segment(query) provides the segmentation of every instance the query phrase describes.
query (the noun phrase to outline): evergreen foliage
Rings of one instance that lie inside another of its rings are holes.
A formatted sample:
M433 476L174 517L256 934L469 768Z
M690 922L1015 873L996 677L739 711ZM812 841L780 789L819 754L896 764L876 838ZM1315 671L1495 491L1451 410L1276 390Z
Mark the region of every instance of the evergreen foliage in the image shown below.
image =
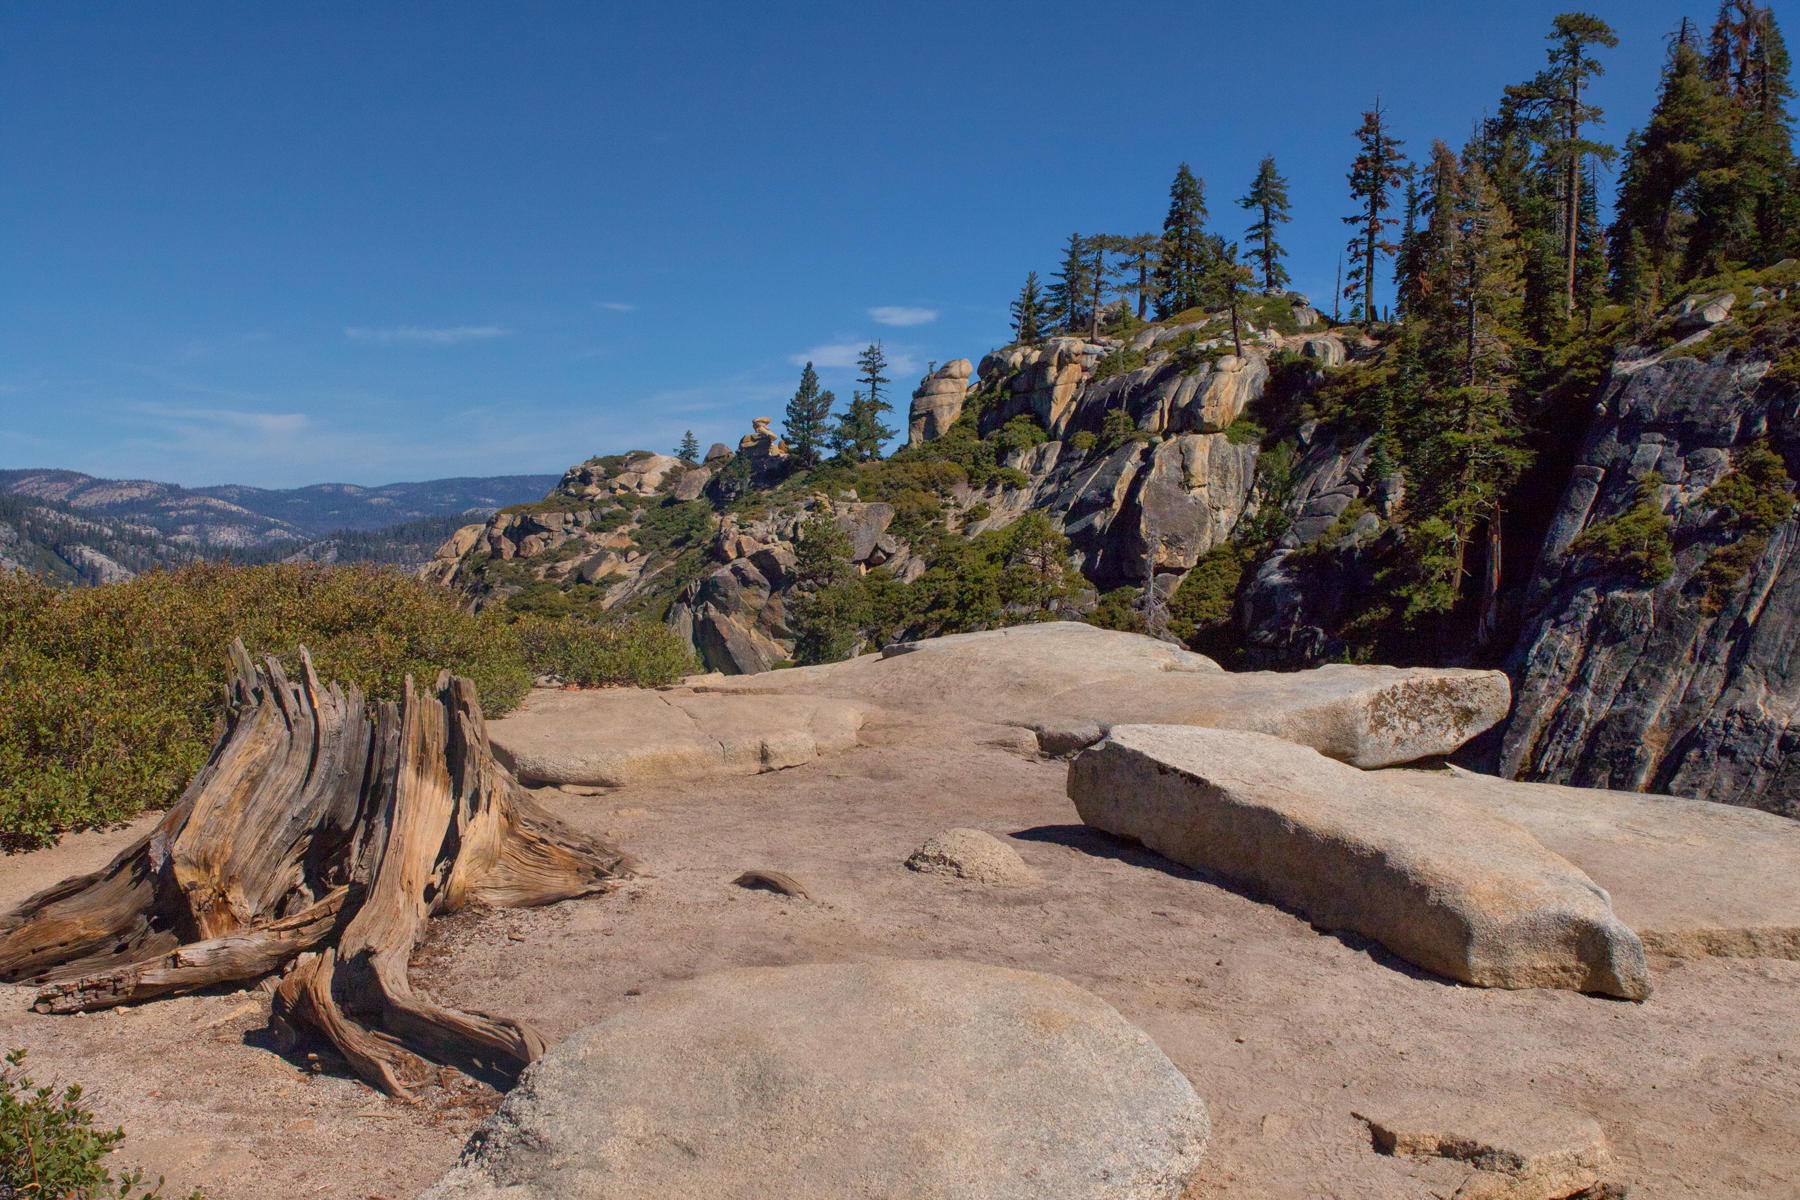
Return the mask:
M1367 323L1376 320L1375 290L1378 260L1393 255L1400 247L1390 240L1390 230L1399 221L1386 215L1392 208L1393 190L1404 181L1407 163L1401 148L1403 143L1392 135L1385 110L1378 99L1355 132L1360 149L1348 175L1352 198L1358 203L1358 211L1342 220L1356 231L1345 249L1352 257L1352 266L1347 275L1344 296L1357 302L1351 314Z
M1182 162L1171 186L1169 208L1163 227L1161 252L1154 276L1157 288L1157 317L1162 318L1204 305L1207 294L1205 285L1211 262L1212 245L1204 230L1207 215L1203 181L1194 176L1188 164Z
M1253 245L1250 257L1259 267L1263 292L1272 294L1286 287L1290 279L1282 261L1288 252L1280 245L1278 226L1291 220L1287 180L1279 174L1274 156L1268 155L1263 158L1249 191L1239 201L1240 206L1252 212L1256 218L1246 232Z
M1015 342L1027 346L1035 346L1043 339L1043 323L1045 315L1045 301L1040 291L1037 273L1031 270L1027 276L1025 283L1010 309Z
M151 1191L142 1191L142 1172L131 1171L115 1179L106 1161L126 1138L123 1129L95 1128L93 1112L83 1103L83 1087L74 1083L60 1089L37 1083L23 1073L26 1051L16 1048L6 1055L4 1068L0 1070L0 1196L47 1200L161 1200L160 1183ZM189 1200L202 1200L197 1190Z
M782 433L795 463L803 469L816 466L831 429L831 413L836 399L830 390L820 390L818 375L809 360L805 365L796 393L787 403Z
M1092 288L1091 267L1086 240L1082 235L1071 233L1068 239L1060 266L1046 295L1045 303L1049 316L1063 332L1075 332L1088 322L1086 304Z
M698 463L700 451L698 442L693 431L690 429L685 432L684 436L674 452L674 456L686 463Z

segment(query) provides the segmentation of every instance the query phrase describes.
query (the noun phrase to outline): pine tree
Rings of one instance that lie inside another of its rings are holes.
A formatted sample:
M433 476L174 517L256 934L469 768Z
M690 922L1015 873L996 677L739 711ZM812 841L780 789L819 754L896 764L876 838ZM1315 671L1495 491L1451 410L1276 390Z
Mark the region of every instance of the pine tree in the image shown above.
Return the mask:
M1290 203L1287 190L1288 184L1278 171L1274 157L1268 154L1262 160L1248 193L1238 201L1240 206L1255 213L1256 219L1246 232L1254 247L1250 256L1259 266L1264 294L1273 294L1285 288L1290 278L1280 260L1287 256L1277 237L1277 226L1290 220Z
M1361 149L1348 176L1352 195L1359 203L1359 212L1342 220L1357 230L1346 248L1353 257L1345 295L1350 298L1361 292L1359 310L1365 323L1375 320L1375 284L1378 258L1392 255L1399 248L1389 240L1389 231L1398 221L1385 215L1392 206L1392 191L1403 179L1407 160L1400 149L1402 142L1392 136L1379 98L1373 108L1363 113L1363 123L1355 132Z
M1012 323L1016 343L1026 346L1036 346L1042 339L1043 334L1044 300L1040 293L1037 272L1030 271L1018 297L1011 306Z
M1590 156L1610 163L1616 155L1613 147L1582 137L1585 126L1603 121L1602 109L1582 101L1583 92L1590 81L1604 74L1604 68L1590 53L1591 47L1615 48L1619 42L1613 30L1598 18L1586 13L1563 13L1553 19L1548 56L1550 66L1527 84L1507 87L1507 100L1520 112L1546 120L1543 164L1558 175L1564 287L1563 306L1566 317L1574 316L1579 252L1579 205L1584 165Z
M691 429L686 431L682 440L674 452L675 457L685 462L698 463L699 446L694 433Z
M1234 354L1243 356L1241 329L1242 297L1244 288L1254 283L1254 274L1250 268L1239 263L1237 257L1239 248L1237 242L1228 245L1216 244L1210 269L1209 290L1224 297L1224 303L1229 315Z
M840 529L830 508L822 505L802 524L795 541L795 594L789 603L789 622L795 634L794 661L806 665L838 661L848 657L854 647L866 607L851 558L852 548L845 532Z
M831 427L830 420L835 398L831 391L820 391L817 375L810 360L805 365L797 391L786 407L783 432L795 462L804 470L817 465L821 456L820 449Z
M1206 216L1203 181L1195 177L1186 163L1181 163L1170 190L1170 205L1163 227L1162 248L1157 272L1158 296L1157 316L1161 319L1203 304L1204 284L1210 264L1211 245L1204 232Z
M1085 302L1091 286L1087 239L1072 232L1066 245L1062 262L1047 293L1046 302L1049 314L1064 332L1075 332L1085 323Z
M1771 261L1793 243L1796 208L1792 185L1794 165L1787 106L1794 93L1789 78L1790 61L1772 12L1750 0L1725 0L1711 35L1704 72L1718 99L1719 109L1708 168L1701 174L1695 209L1706 218L1695 225L1689 273L1716 272L1730 262Z
M1153 232L1119 239L1119 251L1124 257L1122 268L1124 275L1120 290L1134 297L1137 318L1141 321L1146 319L1150 307L1160 295L1159 273L1162 238Z
M1610 232L1616 297L1650 311L1658 307L1665 287L1677 286L1686 275L1687 243L1693 227L1701 176L1710 166L1723 133L1725 117L1721 97L1706 76L1705 63L1685 23L1671 47L1655 105L1645 129L1628 140L1629 151L1619 181L1614 224Z
M872 344L857 357L862 373L857 380L867 385L868 391L856 390L849 406L830 435L830 445L839 455L853 462L863 462L879 458L882 446L896 435L896 430L884 424L882 417L893 408L883 397L882 389L890 381L883 373L887 366L882 344L878 342Z

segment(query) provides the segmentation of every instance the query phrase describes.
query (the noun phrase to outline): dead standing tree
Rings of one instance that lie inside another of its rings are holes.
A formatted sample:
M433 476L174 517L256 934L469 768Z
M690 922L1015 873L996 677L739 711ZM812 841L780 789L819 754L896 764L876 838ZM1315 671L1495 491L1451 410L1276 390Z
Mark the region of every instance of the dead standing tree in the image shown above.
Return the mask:
M308 1026L328 1039L367 1082L402 1099L435 1074L426 1057L485 1075L514 1075L544 1050L542 1036L519 1021L441 1007L411 991L406 967L430 917L469 906L525 907L609 890L634 872L631 860L616 849L569 829L536 805L492 754L475 690L468 680L442 673L432 694L420 694L409 677L403 702L367 706L356 687L322 686L304 649L297 683L272 658L260 672L233 641L224 734L176 807L148 834L95 874L70 879L31 898L0 921L0 979L41 985L33 1007L44 1013L87 1011L286 972L275 993L273 1022L290 1034Z

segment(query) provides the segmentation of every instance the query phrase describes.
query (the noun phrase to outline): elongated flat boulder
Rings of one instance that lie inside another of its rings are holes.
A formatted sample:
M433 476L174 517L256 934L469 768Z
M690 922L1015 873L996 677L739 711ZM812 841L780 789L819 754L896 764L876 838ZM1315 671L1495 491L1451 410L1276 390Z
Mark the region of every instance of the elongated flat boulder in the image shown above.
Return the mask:
M425 1200L734 1200L746 1197L819 1200L865 1197L977 1200L1175 1200L1198 1164L1210 1130L1204 1103L1150 1039L1097 997L1055 976L955 961L888 961L729 970L680 984L566 1040L533 1065Z
M1477 1098L1442 1095L1409 1097L1366 1115L1374 1143L1384 1153L1403 1157L1438 1158L1465 1165L1470 1169L1452 1200L1564 1200L1591 1194L1614 1166L1601 1127L1592 1118L1554 1110L1485 1104Z
M1613 913L1606 893L1571 863L1550 852L1519 827L1477 807L1412 785L1398 772L1365 773L1283 740L1250 732L1155 726L1114 726L1107 739L1073 760L1067 790L1086 824L1134 840L1180 863L1224 876L1300 913L1317 926L1363 933L1412 963L1449 978L1482 986L1563 988L1643 1000L1651 989L1639 938Z
M1032 728L1046 752L1065 753L1090 745L1118 724L1178 724L1259 731L1281 737L1361 767L1387 766L1449 753L1506 716L1511 686L1499 671L1334 665L1298 672L1229 673L1210 659L1149 637L1067 622L1051 622L901 644L847 662L755 675L707 679L696 691L843 697L902 711L961 714L975 720Z
M1549 849L1572 862L1608 891L1616 914L1637 933L1647 950L1678 958L1714 956L1800 958L1800 821L1766 812L1704 800L1510 781L1454 769L1390 772L1434 794L1473 805L1520 826Z
M539 784L609 786L727 774L752 774L793 766L854 746L868 712L863 704L831 697L695 695L689 692L620 688L573 691L537 690L513 713L487 724L496 755L523 780Z

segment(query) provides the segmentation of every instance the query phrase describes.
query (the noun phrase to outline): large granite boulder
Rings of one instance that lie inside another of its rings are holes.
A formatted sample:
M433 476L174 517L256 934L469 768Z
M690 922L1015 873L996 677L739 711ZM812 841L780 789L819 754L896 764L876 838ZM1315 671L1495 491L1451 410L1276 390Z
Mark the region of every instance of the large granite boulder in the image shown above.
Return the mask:
M531 783L622 786L663 779L684 779L723 774L752 774L794 766L853 747L868 714L866 707L850 701L809 697L741 697L629 688L534 691L518 709L487 724L496 755L521 779Z
M744 1197L833 1200L856 1196L962 1200L1175 1200L1198 1163L1210 1132L1206 1109L1187 1081L1147 1037L1098 998L1057 977L964 962L884 961L729 970L678 985L566 1040L528 1069L497 1112L472 1137L459 1164L426 1195L429 1200L738 1200Z
M836 696L866 700L886 708L935 714L958 713L979 721L1017 725L1036 731L1046 752L1065 753L1097 741L1115 724L1173 724L1254 730L1278 736L1361 767L1387 766L1451 752L1504 717L1510 700L1506 676L1496 671L1331 665L1297 673L1229 673L1205 657L1156 639L1068 622L1051 622L901 644L846 662L705 683L705 689Z
M1067 790L1086 824L1142 844L1178 862L1242 883L1324 928L1350 930L1372 937L1405 960L1449 978L1486 987L1559 988L1644 1000L1651 988L1640 939L1613 913L1606 893L1576 867L1546 849L1521 828L1476 807L1412 787L1396 773L1370 774L1333 761L1308 748L1256 733L1157 726L1115 726L1106 740L1071 763Z

